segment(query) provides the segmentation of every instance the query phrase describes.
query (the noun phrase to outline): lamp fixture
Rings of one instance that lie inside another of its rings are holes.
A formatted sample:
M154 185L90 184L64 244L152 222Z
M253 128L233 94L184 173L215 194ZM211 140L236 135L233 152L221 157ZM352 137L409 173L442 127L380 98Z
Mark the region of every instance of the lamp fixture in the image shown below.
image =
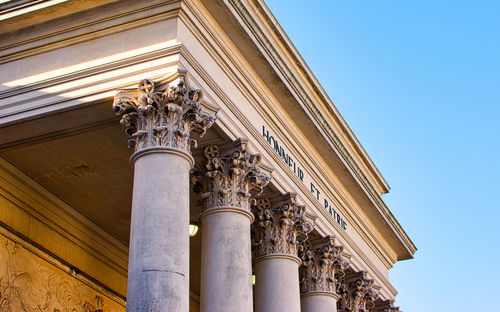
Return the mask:
M199 229L199 227L196 222L191 222L189 225L189 235L190 237L194 237L197 233Z

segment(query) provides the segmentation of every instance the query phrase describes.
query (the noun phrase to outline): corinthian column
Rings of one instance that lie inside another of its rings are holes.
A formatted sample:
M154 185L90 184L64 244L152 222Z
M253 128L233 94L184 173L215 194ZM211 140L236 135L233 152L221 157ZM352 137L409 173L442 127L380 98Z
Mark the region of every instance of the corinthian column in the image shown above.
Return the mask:
M339 285L338 278L344 274L344 270L348 267L349 263L342 255L342 247L335 244L334 237L328 236L310 244L307 249L302 252L302 259L303 263L300 269L301 285L301 302L302 312L337 312L337 301L339 298L337 291Z
M257 312L300 312L300 298L298 268L301 262L297 254L301 250L303 241L307 238L307 234L313 229L312 224L306 220L304 215L305 207L296 203L296 194L289 193L283 196L279 200L272 202L268 199L262 198L257 201L255 213L258 219L253 226L255 237L255 266L256 282L255 289L256 293L255 300L255 308Z
M188 311L189 295L189 177L194 161L189 150L196 142L190 138L190 133L194 131L201 135L214 123L215 116L203 113L198 99L198 91L185 88L182 74L178 80L170 85L165 92L156 92L154 82L148 79L140 81L138 89L126 89L118 91L115 97L113 108L125 126L130 137L129 146L135 148L131 160L134 165L134 177L128 271L127 312L145 311L149 312L164 311Z
M340 292L341 296L340 301L340 312L367 312L372 311L375 306L375 301L378 297L378 291L380 288L374 285L372 280L367 277L367 272L361 271L346 275L340 286Z
M204 150L204 155L207 161L204 169L193 170L195 189L203 189L202 195L204 208L200 217L201 223L202 247L201 266L201 290L200 299L201 311L214 312L249 312L253 310L252 293L252 278L250 225L253 221L253 216L250 210L250 194L259 195L270 180L269 176L262 174L259 169L260 155L250 154L247 149L247 140L240 139L226 146L208 145Z
M377 300L373 309L371 310L374 312L399 312L400 310L400 308L394 306L394 301L392 300L387 300L383 301L381 300Z

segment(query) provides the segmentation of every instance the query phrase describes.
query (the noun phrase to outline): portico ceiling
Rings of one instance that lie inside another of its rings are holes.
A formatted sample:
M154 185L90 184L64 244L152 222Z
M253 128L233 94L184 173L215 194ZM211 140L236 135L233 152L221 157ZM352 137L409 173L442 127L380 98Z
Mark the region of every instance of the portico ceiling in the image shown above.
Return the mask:
M133 169L129 159L133 151L127 148L127 136L111 108L111 100L82 108L41 117L20 125L11 125L0 130L4 134L0 141L0 154L39 183L101 227L124 243L128 245L133 176ZM223 142L221 135L211 128L200 142ZM200 209L193 202L192 209ZM198 211L192 211L192 215L197 215ZM193 201L196 195L192 194Z

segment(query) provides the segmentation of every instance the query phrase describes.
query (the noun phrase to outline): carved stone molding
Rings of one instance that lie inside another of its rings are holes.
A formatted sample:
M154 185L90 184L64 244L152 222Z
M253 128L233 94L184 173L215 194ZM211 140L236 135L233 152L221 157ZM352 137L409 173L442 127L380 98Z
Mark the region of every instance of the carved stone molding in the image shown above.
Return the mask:
M361 271L346 276L342 279L339 291L341 297L338 303L339 303L338 311L343 312L371 312L375 306L375 301L378 297L378 293L379 288L373 284L373 280L367 277L367 272Z
M296 204L296 193L288 193L277 200L273 202L267 198L259 198L256 202L253 210L257 220L253 225L255 251L255 257L260 257L272 254L286 254L298 257L298 252L303 249L304 242L307 238L308 233L313 230L313 224L306 220L305 215L305 206Z
M383 300L377 300L373 309L371 310L374 312L400 312L400 308L398 307L394 307L394 301L392 300L387 300L381 301Z
M349 261L342 255L342 246L336 244L334 236L326 236L319 240L310 243L301 254L302 262L300 269L300 278L301 294L316 292L322 292L337 296L337 291L339 287L339 283L338 279L344 277L344 272L349 265Z
M130 148L134 147L136 152L148 148L171 148L190 153L190 147L196 147L197 141L190 138L191 131L197 133L200 137L204 135L207 128L211 127L216 119L215 115L208 114L203 112L199 100L199 90L190 89L186 88L183 71L176 81L170 83L164 92L157 91L155 82L149 79L145 79L139 82L138 89L123 89L118 91L114 97L113 110L121 119L121 123L126 126L126 132L131 138L128 143Z
M0 234L0 312L36 311L43 312L60 312L64 311L79 312L125 312L125 302L113 300L103 289L91 281L83 277L72 269L57 261L39 250L35 254L20 244L27 243L12 235L20 243ZM37 249L32 246L30 248Z
M201 194L204 212L216 209L234 208L245 212L250 216L250 198L253 196L258 196L266 185L270 182L271 176L261 173L259 166L261 159L260 154L250 154L247 148L248 140L241 138L231 143L221 146L213 144L206 146L203 150L203 155L205 159L204 166L199 165L192 170L192 182L194 191Z

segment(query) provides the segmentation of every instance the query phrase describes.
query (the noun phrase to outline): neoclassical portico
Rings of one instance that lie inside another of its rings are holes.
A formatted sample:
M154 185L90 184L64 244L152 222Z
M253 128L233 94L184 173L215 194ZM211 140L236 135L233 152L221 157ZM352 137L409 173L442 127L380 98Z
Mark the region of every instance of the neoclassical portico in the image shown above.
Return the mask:
M134 168L134 190L133 194L127 304L127 311L188 311L189 301L189 190L190 184L201 197L202 212L199 216L202 234L200 311L240 311L273 312L311 312L330 311L357 312L373 311L380 287L375 287L365 271L345 273L351 264L342 253L343 248L332 235L313 240L307 237L314 228L314 223L306 219L304 205L298 204L297 193L259 197L272 178L259 170L261 155L250 153L248 140L243 138L222 145L210 144L201 148L195 167L190 148L197 148L197 141L191 138L192 131L200 137L216 122L216 116L204 112L199 101L199 91L186 87L185 71L180 70L177 78L162 84L164 90L156 90L161 84L148 79L141 80L137 89L124 89L116 93L113 108L130 137L129 146L135 150L131 157ZM255 272L255 295L252 289L252 272ZM253 240L253 262L251 252Z
M85 311L124 312L126 303L127 311L216 311L292 311L395 312L394 301L397 291L390 282L388 271L397 261L412 258L416 248L381 198L389 186L262 0L175 0L23 1L13 0L0 7L0 242L0 263L7 259L7 269L0 265L0 300L14 311L25 309L52 311ZM189 224L200 226L199 234L189 237ZM16 288L16 296L4 290Z
M216 116L204 112L199 101L199 91L186 87L185 71L180 70L177 78L162 85L164 90L155 89L161 84L148 79L141 80L137 89L125 89L117 92L113 108L130 137L129 146L135 150L131 157L134 168L134 183L129 260L127 311L188 311L189 303L189 190L190 184L201 197L202 212L200 216L202 242L200 311L243 311L272 312L304 311L309 312L332 311L366 312L374 310L379 287L375 287L365 271L345 273L350 265L335 237L327 236L312 241L307 235L314 229L314 223L307 220L304 205L298 204L297 193L259 197L272 178L259 170L261 155L250 153L247 139L240 138L222 145L210 144L202 148L195 167L190 148L197 148L197 141L191 138L192 131L200 137L216 122ZM252 271L255 271L255 296L252 290ZM253 262L251 252L253 240Z
M116 94L113 109L122 118L120 122L126 126L126 132L130 136L129 147L136 148L131 160L134 165L134 184L132 208L127 297L127 311L188 311L189 301L189 189L190 171L194 164L194 160L190 152L191 147L196 147L196 141L190 138L192 131L202 135L213 123L216 117L202 112L198 97L198 91L186 88L183 71L180 76L161 92L155 91L155 83L148 79L142 80L137 89L121 90Z

